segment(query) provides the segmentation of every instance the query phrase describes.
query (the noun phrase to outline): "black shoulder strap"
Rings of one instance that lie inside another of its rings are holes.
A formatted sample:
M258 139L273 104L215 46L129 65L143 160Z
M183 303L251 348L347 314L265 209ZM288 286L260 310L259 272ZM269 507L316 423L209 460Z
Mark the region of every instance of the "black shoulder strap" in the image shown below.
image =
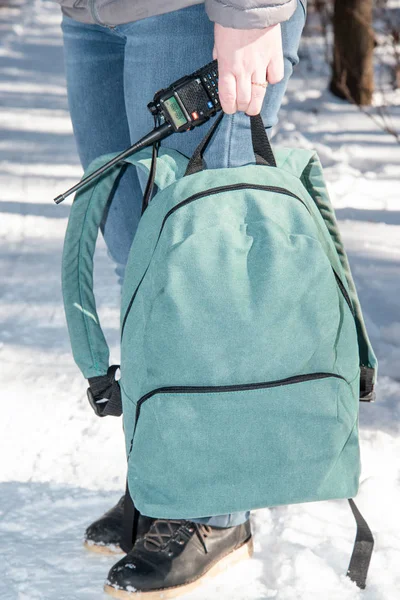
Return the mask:
M374 545L374 539L371 531L367 523L361 514L353 500L349 498L349 503L357 525L357 530L355 543L348 570L346 575L361 589L365 589L368 572Z
M131 551L136 540L138 527L139 513L134 504L129 492L128 483L126 483L126 488L124 500L123 530L123 533L120 546L123 551L127 553Z

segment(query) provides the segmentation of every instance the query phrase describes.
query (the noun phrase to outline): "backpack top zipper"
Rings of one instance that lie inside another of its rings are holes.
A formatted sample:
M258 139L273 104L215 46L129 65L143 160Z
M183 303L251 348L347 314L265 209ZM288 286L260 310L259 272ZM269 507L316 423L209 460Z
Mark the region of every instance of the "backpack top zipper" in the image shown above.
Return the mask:
M193 195L180 202L167 212L162 222L161 226L153 252L154 253L159 241L161 234L168 219L174 212L186 205L202 197L208 196L228 191L234 191L244 189L259 189L291 197L299 201L307 210L309 213L309 210L306 204L301 198L290 191L280 187L257 184L239 183L241 184L233 184L226 186L221 186L200 192ZM127 318L130 312L133 303L142 282L151 264L151 258L149 263L131 298L131 299L124 315L121 327L121 342L122 340Z

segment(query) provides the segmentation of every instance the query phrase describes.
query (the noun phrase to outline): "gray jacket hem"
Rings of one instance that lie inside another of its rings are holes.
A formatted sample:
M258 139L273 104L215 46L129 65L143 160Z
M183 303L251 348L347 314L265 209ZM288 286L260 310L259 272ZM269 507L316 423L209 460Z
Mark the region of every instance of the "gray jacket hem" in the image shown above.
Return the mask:
M63 13L69 17L84 23L99 24L113 27L117 25L138 20L176 10L203 2L201 0L96 0L92 3L87 0L58 0L62 7ZM243 29L264 28L289 19L296 10L298 0L205 0L205 9L210 20L229 28Z
M137 21L150 17L163 14L191 6L197 4L202 4L204 0L134 0L96 0L92 5L86 0L57 0L61 5L63 14L73 19L83 23L104 25L110 27Z
M205 0L206 13L211 20L223 26L238 29L246 29L265 28L280 23L289 19L294 13L298 4L298 0L289 0L278 4L279 0L273 5L270 3L263 6L249 6L245 7L232 4L226 4L225 0Z

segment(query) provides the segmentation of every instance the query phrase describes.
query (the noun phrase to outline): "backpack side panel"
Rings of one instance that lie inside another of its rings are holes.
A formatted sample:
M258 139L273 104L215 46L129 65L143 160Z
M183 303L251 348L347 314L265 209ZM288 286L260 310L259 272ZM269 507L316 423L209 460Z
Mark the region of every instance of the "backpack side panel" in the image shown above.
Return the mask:
M376 382L377 376L378 363L367 332L359 299L352 275L348 259L339 230L333 206L330 200L324 179L322 167L318 157L314 153L301 176L301 180L316 204L324 220L335 247L337 253L340 259L342 267L347 283L350 297L354 308L360 353L360 364L374 370L374 382Z

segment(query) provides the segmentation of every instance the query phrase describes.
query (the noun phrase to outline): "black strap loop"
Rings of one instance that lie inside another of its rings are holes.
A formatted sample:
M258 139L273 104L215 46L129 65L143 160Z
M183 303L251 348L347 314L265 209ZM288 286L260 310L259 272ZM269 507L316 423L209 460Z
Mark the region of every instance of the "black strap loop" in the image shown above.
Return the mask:
M261 115L260 114L255 116L250 117L253 149L256 159L256 164L262 164L275 167L277 166L275 159L264 125Z
M87 391L88 400L94 411L99 417L110 416L120 416L122 413L122 404L120 387L118 382L115 378L115 372L119 369L119 365L113 365L109 367L106 375L94 377L88 379L90 386Z
M151 166L148 179L142 201L142 205L141 216L145 212L153 196L157 163L158 152L160 147L161 141L153 142L152 149L152 159ZM160 125L159 117L154 115L154 123L155 127Z
M273 153L264 125L261 115L250 116L251 130L253 149L255 156L256 164L276 167L276 162ZM204 162L203 155L216 130L220 123L225 113L222 112L217 118L195 150L188 164L184 176L190 175L204 170L206 166Z
M361 514L353 500L349 498L349 504L357 524L357 530L355 543L348 570L346 575L361 589L365 589L368 572L374 545L374 539L371 531L367 523Z
M364 366L362 365L360 368L360 401L367 402L374 402L376 398L376 394L374 390L374 385L375 371L373 368Z

